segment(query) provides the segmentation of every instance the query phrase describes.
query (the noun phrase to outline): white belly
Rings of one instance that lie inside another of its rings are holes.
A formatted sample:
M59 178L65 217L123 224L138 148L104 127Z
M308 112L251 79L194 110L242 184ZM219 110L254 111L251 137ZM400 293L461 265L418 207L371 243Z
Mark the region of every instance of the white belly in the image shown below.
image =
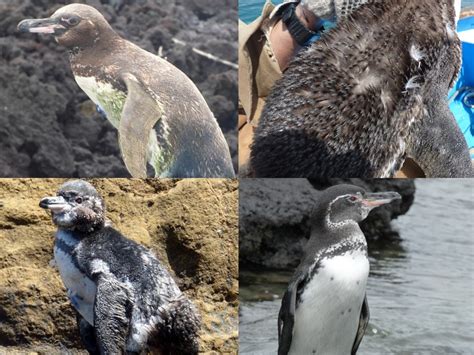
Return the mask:
M54 251L54 255L56 266L57 266L62 280L67 290L68 296L75 309L93 326L93 308L96 292L96 287L95 283L79 270L74 264L70 256L55 246ZM78 242L67 233L63 232L58 232L56 238L61 240L71 246L77 246Z
M110 84L96 81L94 77L86 77L74 76L77 83L81 88L95 104L100 106L102 110L106 113L107 118L114 127L118 129L122 111L127 96L124 93L117 90Z
M298 354L343 355L350 354L357 332L361 308L364 300L367 280L369 271L369 263L366 255L361 251L322 260L322 267L306 287L296 311L292 342L289 354Z
M101 108L106 114L108 121L117 129L119 129L122 111L126 100L126 96L124 93L114 89L112 85L96 81L94 77L86 77L74 76L77 83L93 102ZM148 152L148 156L147 160L152 166L161 165L160 154L156 133L154 130L151 130L149 135ZM162 177L166 177L166 172L162 173Z

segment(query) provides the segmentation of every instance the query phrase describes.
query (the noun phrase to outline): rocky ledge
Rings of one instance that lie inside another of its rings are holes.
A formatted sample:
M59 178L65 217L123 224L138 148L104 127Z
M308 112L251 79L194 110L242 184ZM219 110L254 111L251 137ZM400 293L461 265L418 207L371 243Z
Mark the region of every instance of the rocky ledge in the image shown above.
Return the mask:
M203 322L200 345L202 352L236 353L238 344L238 253L237 180L163 180L91 179L90 181L104 198L112 225L128 237L151 248L172 273L181 289L192 299L199 309ZM76 327L74 312L68 300L57 270L50 266L52 255L55 228L47 212L37 205L42 197L53 195L64 179L2 179L0 183L0 306L0 354L25 354L35 352L47 354L72 353L81 353L81 345Z

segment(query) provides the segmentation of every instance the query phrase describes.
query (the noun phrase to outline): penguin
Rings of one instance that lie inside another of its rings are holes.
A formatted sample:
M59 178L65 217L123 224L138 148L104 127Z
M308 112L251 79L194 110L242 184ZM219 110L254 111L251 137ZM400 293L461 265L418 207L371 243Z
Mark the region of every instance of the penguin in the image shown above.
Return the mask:
M54 249L54 260L66 289L68 298L76 311L79 331L84 345L90 354L141 354L151 349L158 349L163 354L198 354L198 332L200 328L200 318L194 305L180 290L170 274L150 250L126 238L120 232L105 224L105 203L96 190L90 183L79 179L62 184L55 197L46 197L40 200L40 207L47 209L51 212L53 223L58 227L55 238Z
M147 177L147 162L152 166L156 177L235 177L228 146L215 118L203 97L193 82L182 72L164 59L150 53L122 38L114 31L99 11L90 6L82 4L72 4L59 8L50 18L40 19L27 19L20 22L17 29L21 32L52 34L59 45L65 46L69 51L69 57L72 70L76 82L89 97L106 115L109 121L119 131L119 144L125 165L133 177Z
M298 53L280 80L276 83L267 99L251 148L251 169L255 177L301 177L308 178L346 177L377 178L394 176L406 158L415 160L427 177L472 177L473 172L467 144L448 107L447 94L455 82L460 68L460 43L455 30L455 12L452 0L372 0L363 5L351 15L341 20L335 28L323 34L322 38Z
M396 192L367 193L364 189L351 185L335 185L323 191L319 197L311 217L311 234L302 260L291 279L283 297L278 319L278 355L295 354L355 354L364 335L369 319L369 311L366 294L366 287L369 271L369 262L367 254L367 243L358 223L365 219L372 209L402 197Z

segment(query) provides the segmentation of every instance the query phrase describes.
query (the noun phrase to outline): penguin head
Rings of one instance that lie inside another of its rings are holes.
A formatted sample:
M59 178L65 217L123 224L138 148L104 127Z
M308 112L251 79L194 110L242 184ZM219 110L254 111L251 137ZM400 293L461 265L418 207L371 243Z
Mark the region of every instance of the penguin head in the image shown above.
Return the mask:
M325 190L321 195L319 199L314 218L322 220L323 224L329 228L337 228L348 224L361 222L366 218L371 210L377 207L387 204L396 199L401 199L401 196L395 192L378 192L372 193L366 192L363 188L351 185L335 185Z
M103 227L105 222L105 206L104 202L94 187L88 182L81 180L73 180L63 184L58 191L56 197L46 197L41 200L39 205L43 208L51 211L53 222L60 228L68 230L75 230L85 232L89 232Z
M53 35L59 44L69 48L84 48L92 45L108 34L116 34L101 13L94 8L90 6L82 4L72 4L59 8L50 18L38 19L26 19L20 22L17 27L20 32L38 33L49 34Z

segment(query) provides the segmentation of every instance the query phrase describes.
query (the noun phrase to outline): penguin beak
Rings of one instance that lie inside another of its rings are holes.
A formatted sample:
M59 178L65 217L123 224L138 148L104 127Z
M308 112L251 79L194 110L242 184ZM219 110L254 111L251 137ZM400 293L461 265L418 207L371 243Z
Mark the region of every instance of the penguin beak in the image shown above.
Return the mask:
M66 29L67 28L60 24L60 19L54 18L47 18L43 19L26 19L20 22L17 27L18 31L22 33L39 33L59 35L65 32Z
M65 212L71 209L71 207L65 199L61 196L58 196L54 197L46 197L41 200L39 204L40 207L42 208L51 210L54 213L58 213Z
M362 200L362 204L367 207L371 209L377 207L387 204L395 200L397 200L401 199L401 195L395 192L378 192L376 193L367 193L365 194L363 199Z

